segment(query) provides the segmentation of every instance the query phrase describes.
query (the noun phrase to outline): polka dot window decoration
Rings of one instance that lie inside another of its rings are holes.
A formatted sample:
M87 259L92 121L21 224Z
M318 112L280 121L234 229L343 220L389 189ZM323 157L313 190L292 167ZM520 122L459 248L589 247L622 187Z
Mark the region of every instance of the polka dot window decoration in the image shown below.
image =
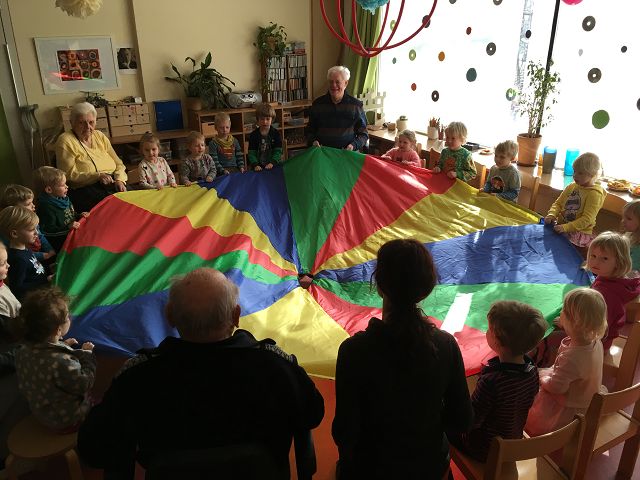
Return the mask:
M593 126L597 129L601 129L607 126L610 120L608 112L604 110L599 110L594 113L592 117L592 122Z
M392 64L396 64L397 60L395 57L393 58L392 59Z
M512 101L515 99L517 92L514 88L508 88L506 92L506 98L508 101Z
M486 53L490 56L494 55L496 51L496 46L494 42L491 42L487 44L486 49Z
M477 78L477 73L475 68L469 68L466 74L466 79L470 82L472 82L476 80Z
M436 90L434 90L431 95L432 100L433 102L437 102L439 99L439 92ZM639 101L640 103L640 100Z
M532 34L531 30L527 30L525 33L525 37L528 39L530 38Z
M628 52L627 51L627 46L622 46L621 48L621 52L624 53Z
M417 87L416 83L412 83L410 88L411 88L412 91L416 91Z
M445 54L442 50L441 52L439 52L438 56L438 60L442 62L443 61L445 60Z
M469 35L471 34L472 30L472 28L471 27L467 27L466 30L466 34Z
M393 28L394 28L396 24L396 20L391 20L390 25L390 29L393 30Z
M500 5L502 2L502 0L493 0L494 5Z
M636 105L638 110L640 110L640 98L639 98Z
M416 59L416 51L413 49L412 48L409 52L409 59L412 61Z
M593 68L589 70L588 75L588 80L592 83L597 83L601 78L601 73L600 69L596 68Z
M583 49L579 49L578 51L578 55L581 56L582 56L584 52Z
M596 19L592 16L588 16L584 18L582 23L582 27L585 31L589 31L593 30L596 24Z
M450 4L455 4L457 0L449 0Z
M424 27L425 29L429 27L431 22L431 21L430 17L425 26ZM423 25L424 24L425 20L427 17L428 16L424 16L422 20Z

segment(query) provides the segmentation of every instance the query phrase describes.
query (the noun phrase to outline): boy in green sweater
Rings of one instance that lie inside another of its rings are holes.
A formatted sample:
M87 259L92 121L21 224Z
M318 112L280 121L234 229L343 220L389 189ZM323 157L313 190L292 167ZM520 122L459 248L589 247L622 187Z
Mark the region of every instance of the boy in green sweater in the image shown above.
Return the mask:
M88 212L83 212L79 215L76 215L74 208L67 194L68 188L66 182L66 177L63 171L53 167L44 166L36 170L36 181L39 191L37 202L36 211L40 220L40 226L41 230L56 251L60 251L69 231L78 228L80 224L77 219L90 216Z

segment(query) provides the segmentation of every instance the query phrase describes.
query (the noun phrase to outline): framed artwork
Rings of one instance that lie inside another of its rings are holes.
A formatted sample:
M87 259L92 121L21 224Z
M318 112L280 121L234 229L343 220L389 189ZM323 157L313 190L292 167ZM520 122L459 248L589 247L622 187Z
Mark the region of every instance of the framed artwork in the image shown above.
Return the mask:
M99 91L119 88L115 56L111 38L106 36L90 36L86 37L39 37L34 38L43 87L45 94L55 94L82 91Z
M117 53L118 69L120 74L137 74L138 64L137 56L135 47L129 46L121 46L117 48Z

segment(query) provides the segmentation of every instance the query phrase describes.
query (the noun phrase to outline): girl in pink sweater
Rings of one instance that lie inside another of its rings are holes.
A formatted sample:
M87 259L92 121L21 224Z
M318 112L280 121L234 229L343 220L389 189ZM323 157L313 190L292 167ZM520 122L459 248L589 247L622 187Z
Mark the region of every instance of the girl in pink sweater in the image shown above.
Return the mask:
M630 243L628 238L616 232L603 232L594 239L589 247L587 258L587 268L597 276L591 287L602 294L607 304L607 315L608 331L603 341L605 351L609 349L614 338L618 337L621 327L625 324L626 316L625 305L640 295L640 278L628 278L631 268Z
M413 131L406 129L401 132L398 137L398 146L387 151L382 157L385 160L398 162L406 166L409 165L420 167L421 165L421 161L416 150L416 137Z
M540 389L529 412L525 429L532 436L542 435L562 427L569 423L576 413L584 413L588 407L593 395L600 390L602 378L603 356L603 346L600 340L606 329L606 305L603 296L595 290L587 288L578 288L571 291L565 296L560 317L560 325L568 335L562 341L552 368L539 369Z

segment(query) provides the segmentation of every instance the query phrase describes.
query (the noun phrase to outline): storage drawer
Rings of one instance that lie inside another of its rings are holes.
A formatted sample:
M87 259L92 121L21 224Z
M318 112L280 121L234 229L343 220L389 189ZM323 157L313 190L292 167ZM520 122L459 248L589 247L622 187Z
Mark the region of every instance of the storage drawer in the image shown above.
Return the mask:
M148 115L149 111L148 104L138 104L134 106L134 110L136 115Z
M149 115L147 114L141 113L143 114L136 114L135 117L135 122L133 123L140 124L151 123L150 120Z
M151 131L151 124L135 124L137 125L115 126L112 125L111 130L111 136L114 137L133 135L141 135L147 132Z
M108 123L107 118L98 118L96 121L96 129L100 130L104 129L108 129Z
M216 134L215 123L213 122L204 122L202 123L201 124L201 131L203 135L208 136L215 136Z
M135 116L129 115L122 115L120 116L110 116L109 121L112 127L117 126L123 126L136 124L141 122L137 122ZM143 123L149 123L148 122Z

